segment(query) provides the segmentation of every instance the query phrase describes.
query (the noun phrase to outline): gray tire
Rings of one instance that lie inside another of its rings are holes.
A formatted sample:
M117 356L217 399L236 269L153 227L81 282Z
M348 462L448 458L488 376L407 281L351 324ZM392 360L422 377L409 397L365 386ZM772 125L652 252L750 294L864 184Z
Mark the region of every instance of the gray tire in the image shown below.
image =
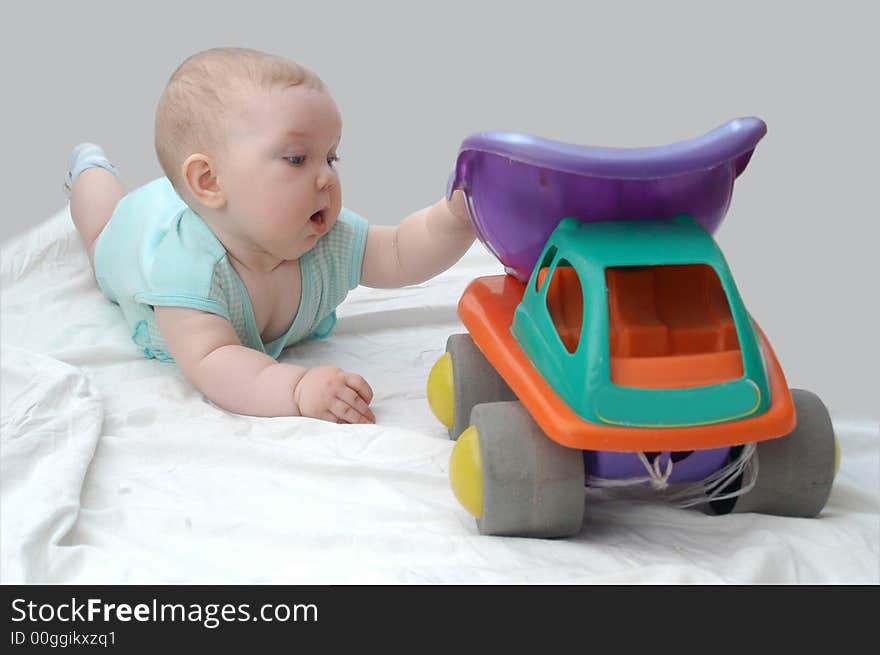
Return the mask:
M453 427L448 430L451 440L457 440L459 436L470 424L471 411L474 406L481 403L515 400L516 396L487 360L468 334L454 334L447 339L446 350L452 358L453 380L454 412Z
M819 514L827 502L834 478L836 454L835 438L829 412L818 396L808 391L793 388L791 391L797 415L797 427L785 437L759 442L757 446L758 472L755 486L747 493L736 498L732 512L753 512L792 517L813 517Z
M585 477L582 451L563 447L546 436L519 401L481 404L473 408L471 419L478 433L482 471L482 516L476 521L480 534L531 537L562 537L577 534L582 528L585 496Z

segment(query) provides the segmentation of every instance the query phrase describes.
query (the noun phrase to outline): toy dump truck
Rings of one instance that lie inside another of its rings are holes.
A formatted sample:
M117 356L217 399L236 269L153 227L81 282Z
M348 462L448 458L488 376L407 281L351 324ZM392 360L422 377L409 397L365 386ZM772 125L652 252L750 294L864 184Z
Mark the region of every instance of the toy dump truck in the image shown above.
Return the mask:
M744 171L767 126L757 118L736 119L698 138L666 146L620 149L577 146L514 133L479 133L463 141L448 191L462 189L478 238L503 264L507 274L474 279L460 299L458 313L469 334L452 335L428 379L428 398L434 413L457 441L449 465L453 491L482 534L559 537L580 532L587 488L633 487L655 493L662 500L715 513L751 511L801 517L817 516L827 501L840 458L828 411L817 395L789 387L771 346L743 303L728 266L712 235L728 211L735 180Z

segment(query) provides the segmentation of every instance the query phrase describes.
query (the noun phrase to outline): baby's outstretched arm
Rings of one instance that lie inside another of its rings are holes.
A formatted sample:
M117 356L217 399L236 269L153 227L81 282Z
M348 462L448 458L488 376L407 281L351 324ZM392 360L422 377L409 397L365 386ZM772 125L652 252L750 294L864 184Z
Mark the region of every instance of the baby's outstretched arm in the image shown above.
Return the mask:
M376 420L369 406L373 396L371 387L361 376L329 366L309 368L278 362L268 355L242 345L230 323L218 315L191 309L172 307L155 307L158 325L169 351L184 374L209 400L232 412L256 416L304 416L342 423L372 423Z
M463 193L457 190L450 201L444 199L407 217L397 226L373 226L369 228L360 283L373 288L392 288L422 282L446 270L458 261L471 245L476 236L466 210Z

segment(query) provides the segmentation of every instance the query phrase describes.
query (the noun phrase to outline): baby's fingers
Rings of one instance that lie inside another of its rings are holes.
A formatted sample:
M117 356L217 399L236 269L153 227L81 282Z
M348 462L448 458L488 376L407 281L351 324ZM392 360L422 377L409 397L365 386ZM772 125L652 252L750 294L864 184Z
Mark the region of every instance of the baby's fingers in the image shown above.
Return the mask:
M363 377L354 373L347 373L345 376L345 381L347 386L352 389L368 404L372 402L373 396L373 392L370 386Z
M367 401L355 390L349 387L342 391L343 399L361 415L369 423L376 423L376 418ZM369 397L372 397L371 392Z
M372 419L342 399L337 399L333 404L330 411L336 416L338 420L344 423L360 424L373 423L375 419Z
M359 395L357 391L347 386L339 392L339 398L355 410L370 423L375 423L375 416L369 407L367 402Z

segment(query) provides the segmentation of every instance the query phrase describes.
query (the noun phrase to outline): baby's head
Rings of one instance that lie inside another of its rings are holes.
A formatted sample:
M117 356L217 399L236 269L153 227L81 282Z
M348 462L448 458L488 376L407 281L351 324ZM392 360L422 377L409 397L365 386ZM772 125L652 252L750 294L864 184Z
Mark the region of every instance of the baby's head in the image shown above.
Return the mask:
M334 165L342 128L340 113L319 77L304 67L284 58L248 49L220 48L197 53L181 64L170 79L159 102L156 117L156 149L162 168L183 199L209 223L221 237L284 259L297 259L331 228L341 209L341 188Z

